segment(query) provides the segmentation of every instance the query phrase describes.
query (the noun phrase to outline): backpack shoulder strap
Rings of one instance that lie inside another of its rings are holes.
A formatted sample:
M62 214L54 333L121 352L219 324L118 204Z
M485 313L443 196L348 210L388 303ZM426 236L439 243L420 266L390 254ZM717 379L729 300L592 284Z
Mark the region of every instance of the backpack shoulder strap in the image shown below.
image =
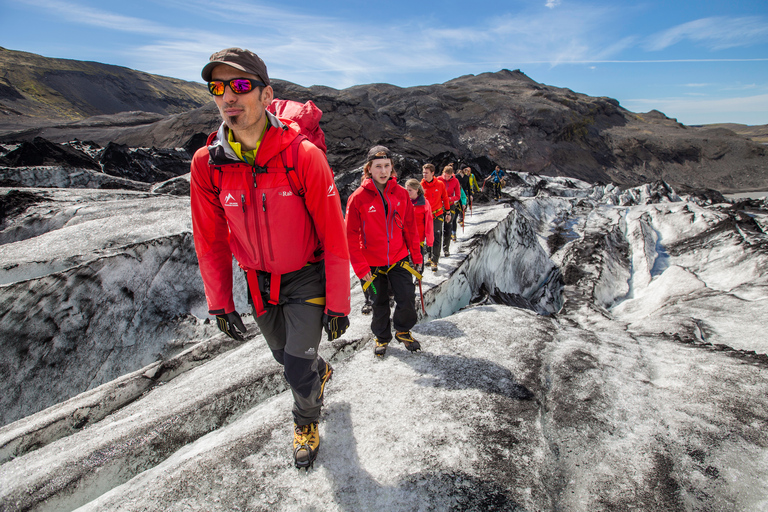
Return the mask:
M213 177L212 175L213 188L216 195L217 196L222 192L220 187L223 180L223 172L220 166L216 166L218 167L213 167ZM218 176L218 180L216 179Z
M282 151L281 155L287 178L293 193L301 197L304 197L306 191L302 183L296 170L299 148L303 140L308 140L306 136L300 133L292 142L289 147ZM290 153L290 162L286 162L286 153Z

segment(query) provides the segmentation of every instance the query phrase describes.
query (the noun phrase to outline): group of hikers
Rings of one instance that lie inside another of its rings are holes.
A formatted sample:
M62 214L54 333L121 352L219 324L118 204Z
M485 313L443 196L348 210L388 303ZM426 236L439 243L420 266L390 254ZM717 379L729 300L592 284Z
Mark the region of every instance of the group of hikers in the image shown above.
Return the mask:
M255 53L234 47L214 53L201 71L223 120L219 128L195 154L191 164L191 206L194 240L209 310L222 332L241 341L247 330L234 304L232 262L233 256L245 274L252 314L276 361L282 365L293 396L294 462L297 468L311 468L319 449L318 421L327 382L331 379L334 368L317 353L324 329L329 342L341 336L350 325L350 265L371 300L371 329L376 338L375 356L383 357L393 337L412 353L422 348L410 331L417 321L414 277L419 281L426 262L436 272L441 250L449 257L451 240L456 240L457 219L465 213L462 205L480 189L468 166L455 173L453 165L446 166L439 177L433 164L423 165L421 181L412 178L400 187L394 174L392 154L385 146L374 146L367 154L362 184L348 199L345 217L331 170L324 153L303 134L297 122L269 112L274 96L265 64ZM395 306L391 318L390 294Z

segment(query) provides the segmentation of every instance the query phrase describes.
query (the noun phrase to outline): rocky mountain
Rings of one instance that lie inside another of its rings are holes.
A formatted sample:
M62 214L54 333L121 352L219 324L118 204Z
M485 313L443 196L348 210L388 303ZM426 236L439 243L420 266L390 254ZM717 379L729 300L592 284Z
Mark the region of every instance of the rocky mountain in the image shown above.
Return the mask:
M0 48L0 128L38 127L58 124L67 121L76 121L95 116L132 111L165 115L184 112L202 105L211 100L204 85L172 78L154 75L118 66L92 62L49 58L30 53ZM132 114L130 123L147 120L147 114Z
M470 165L483 176L497 164L506 169L555 176L569 176L589 181L631 186L659 179L685 190L710 188L725 192L768 189L768 151L765 146L725 128L687 127L657 111L639 114L623 109L615 99L592 97L565 89L539 84L517 70L464 76L442 84L404 88L383 84L361 85L342 90L318 86L307 88L275 79L276 96L299 101L312 100L325 112L321 124L326 134L329 160L338 175L358 168L367 148L376 143L386 144L399 155L398 165L403 176L419 174L421 165L428 160L440 166L456 160ZM214 130L220 121L214 105L210 102L200 108L160 118L139 114L104 116L33 130L0 133L0 142L41 136L58 143L76 139L94 141L105 146L110 141L134 147L174 147L203 144L204 135Z

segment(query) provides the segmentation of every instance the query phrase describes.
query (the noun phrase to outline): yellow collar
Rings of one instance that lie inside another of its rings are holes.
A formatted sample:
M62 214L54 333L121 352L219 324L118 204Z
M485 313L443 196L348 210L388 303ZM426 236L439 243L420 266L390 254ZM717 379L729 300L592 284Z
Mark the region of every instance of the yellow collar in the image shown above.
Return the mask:
M235 140L231 129L227 130L228 136L228 142L240 160L247 162L249 165L253 166L255 162L255 158L261 143L268 128L269 122L267 121L260 137L254 149L243 152L241 144Z

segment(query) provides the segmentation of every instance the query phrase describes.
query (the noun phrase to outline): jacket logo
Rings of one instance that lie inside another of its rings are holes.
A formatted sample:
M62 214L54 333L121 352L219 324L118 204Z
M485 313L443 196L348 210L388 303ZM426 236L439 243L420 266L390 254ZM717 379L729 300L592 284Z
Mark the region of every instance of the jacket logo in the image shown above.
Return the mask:
M291 191L283 191L279 194L284 197L288 197L293 196L293 192Z
M236 199L235 199L231 193L228 193L226 197L224 199L224 206L234 207L238 207L239 205Z
M376 211L376 210L375 206L371 206L368 211L368 213L375 213Z
M332 197L336 195L336 193L333 185L330 185L328 189L327 196L328 197Z

